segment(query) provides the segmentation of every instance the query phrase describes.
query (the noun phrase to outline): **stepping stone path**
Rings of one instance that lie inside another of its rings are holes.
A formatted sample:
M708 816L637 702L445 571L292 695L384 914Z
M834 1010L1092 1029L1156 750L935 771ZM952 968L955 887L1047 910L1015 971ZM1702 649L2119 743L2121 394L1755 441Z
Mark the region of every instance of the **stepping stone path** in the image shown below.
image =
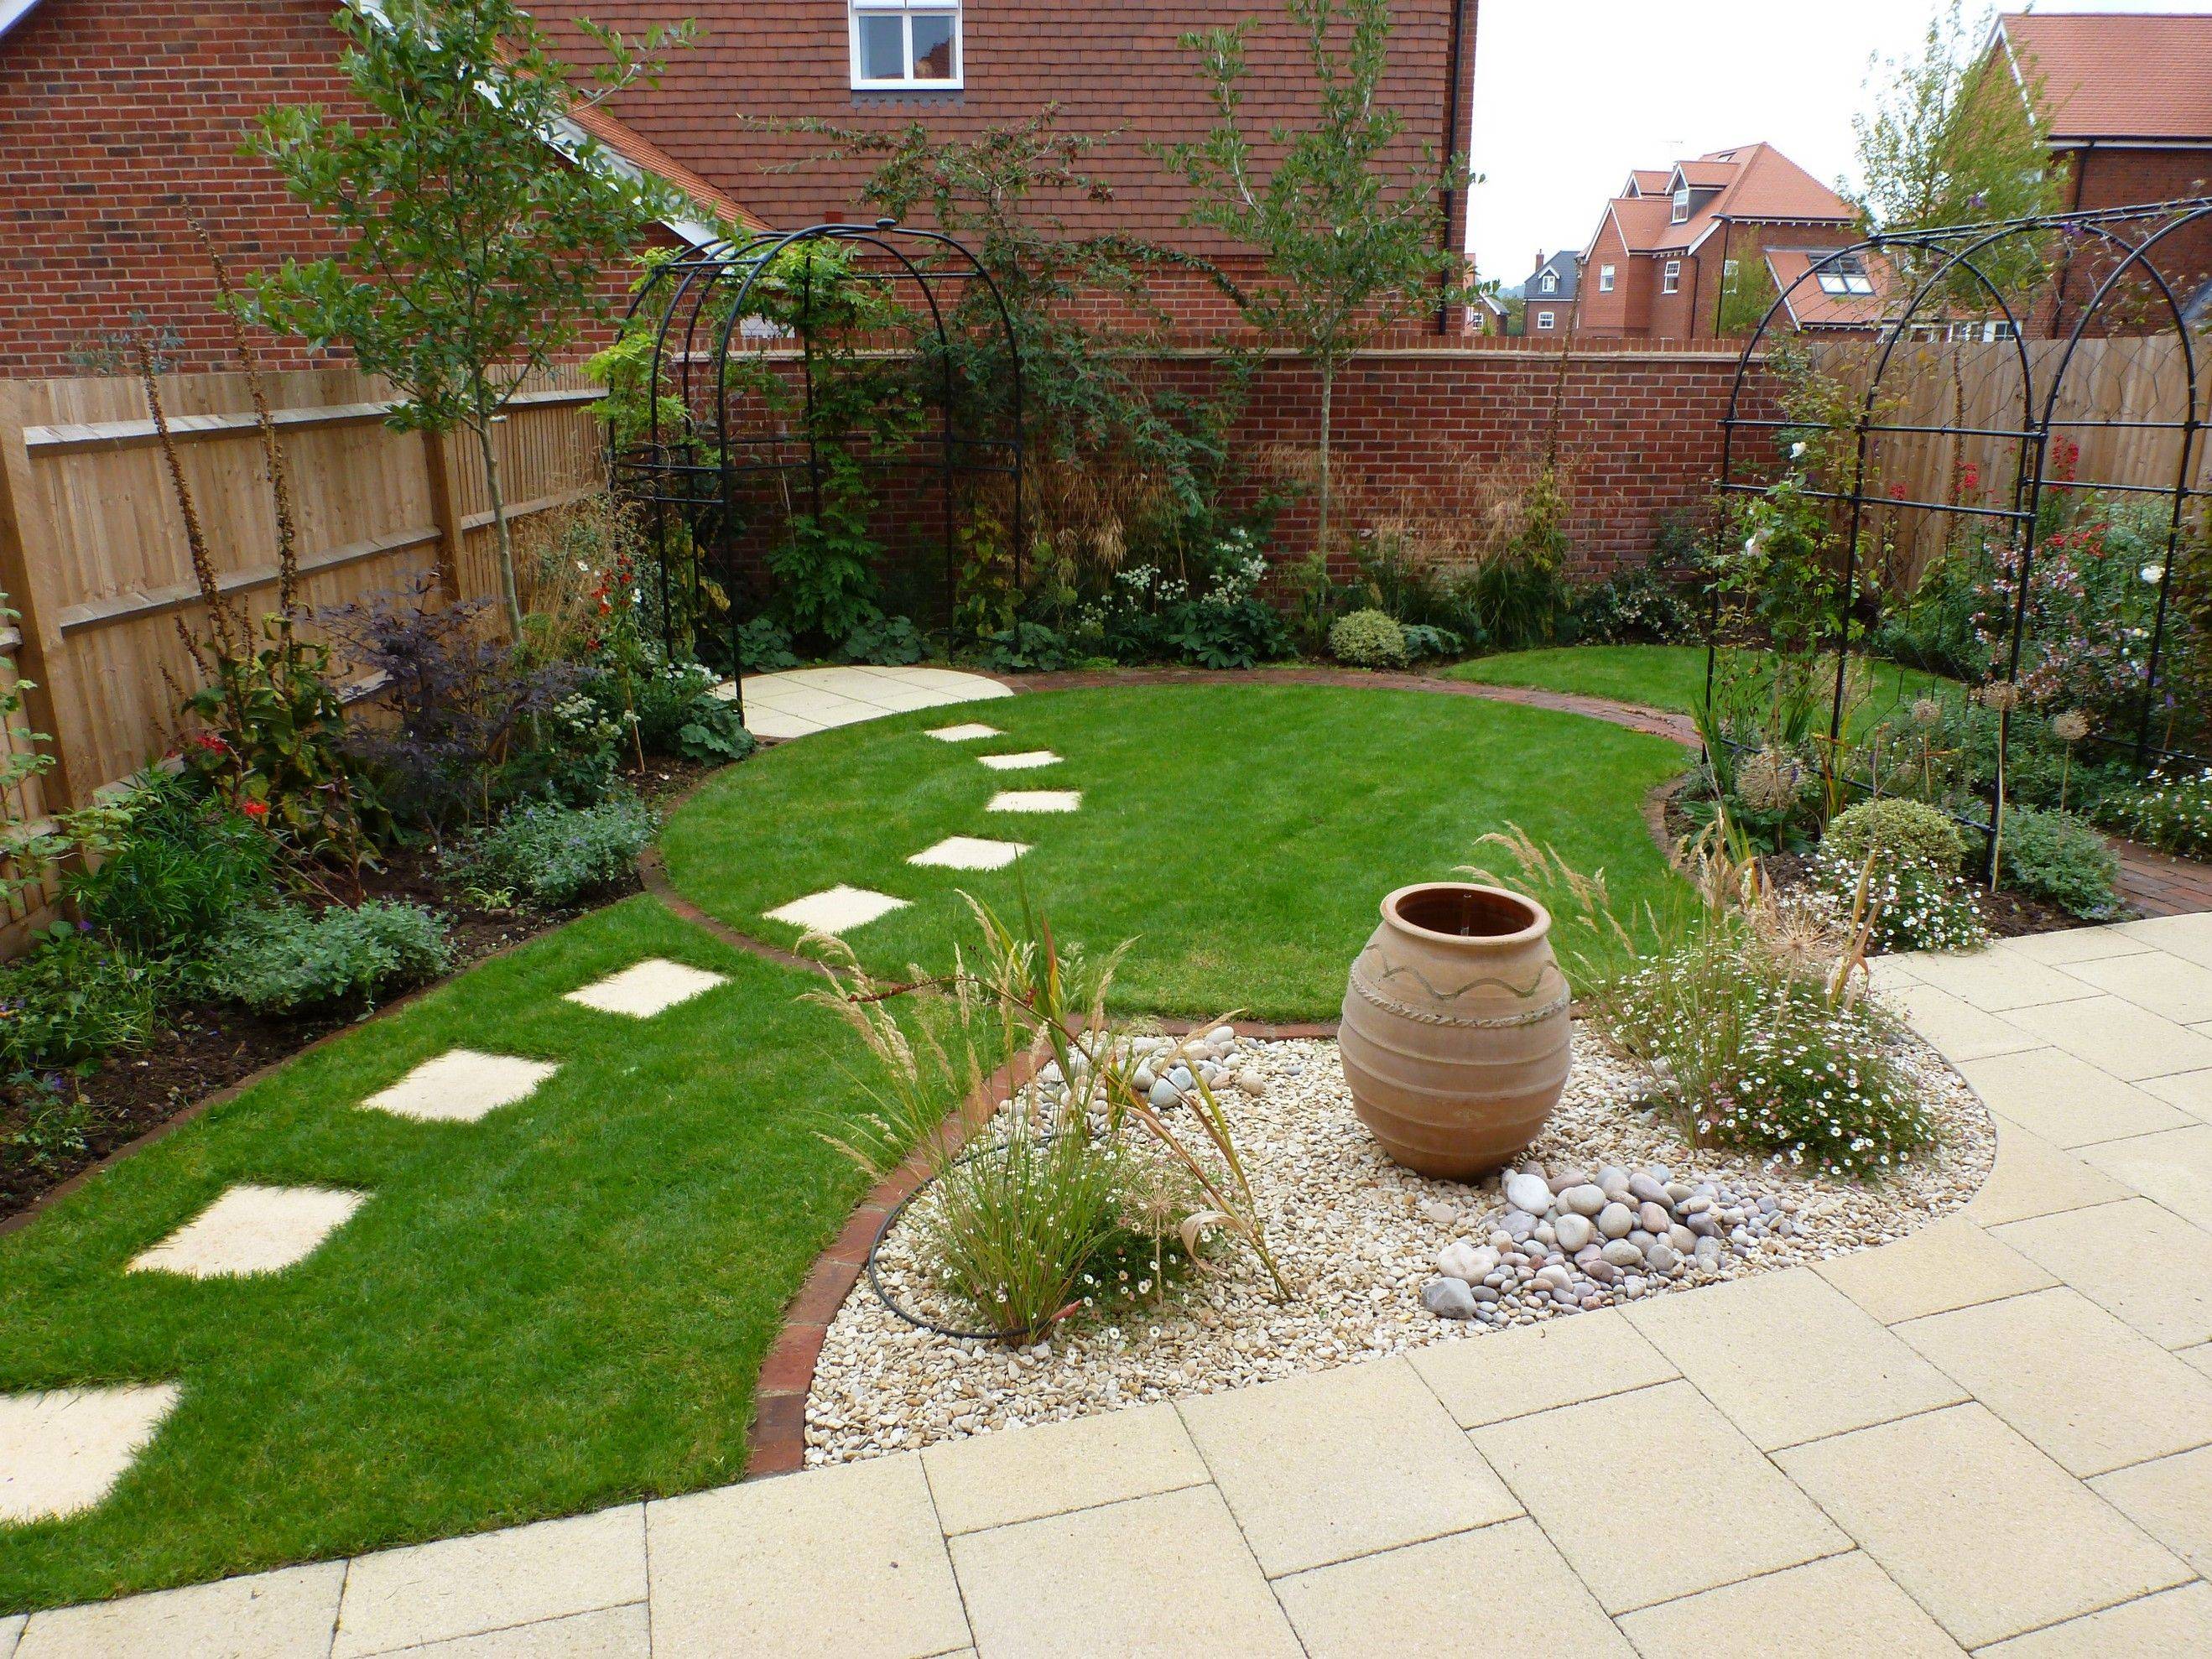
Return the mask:
M988 839L955 836L908 858L906 862L917 866L966 870L993 870L1005 867L1030 848L1027 844Z
M767 913L767 918L811 932L837 936L908 905L908 901L879 892L842 884L802 897Z
M204 1279L252 1275L278 1271L302 1261L349 1218L368 1197L362 1193L313 1188L285 1188L240 1184L228 1189L199 1215L130 1262L131 1271L173 1273Z
M604 1012L648 1018L726 982L724 975L662 958L648 958L599 981L566 994L566 1000Z
M962 743L1005 735L999 730L980 723L967 723L932 729L926 735L945 743Z
M94 1389L73 1389L0 1397L0 1524L19 1524L66 1516L94 1506L108 1494L178 1402L180 1390L172 1382Z
M924 665L851 665L795 670L746 678L743 690L747 727L763 738L787 739L911 710L1012 696L1012 688L983 675ZM726 698L735 689L726 684L720 693Z
M397 1083L362 1102L363 1107L423 1121L475 1122L495 1109L523 1101L559 1069L555 1063L456 1048L417 1066Z
M994 770L1019 770L1034 769L1061 763L1061 757L1051 750L1037 750L1012 754L983 756L978 757L981 764Z
M1013 791L997 793L988 805L987 811L997 812L1029 813L1073 813L1079 809L1082 799L1081 791Z

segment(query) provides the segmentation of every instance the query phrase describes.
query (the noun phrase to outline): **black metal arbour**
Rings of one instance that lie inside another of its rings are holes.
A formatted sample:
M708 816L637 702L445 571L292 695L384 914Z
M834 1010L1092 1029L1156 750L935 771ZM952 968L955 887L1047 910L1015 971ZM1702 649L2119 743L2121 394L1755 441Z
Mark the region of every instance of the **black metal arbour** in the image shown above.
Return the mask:
M1719 490L1728 495L1763 494L1789 463L1788 440L1819 429L1842 437L1853 459L1843 477L1807 480L1803 495L1826 503L1841 524L1835 581L1837 668L1827 732L1831 746L1840 744L1853 616L1866 595L1860 561L1869 513L1962 515L2004 526L2017 553L2001 672L2016 699L2039 525L2054 491L2087 490L2157 496L2169 503L2142 705L2131 734L2098 733L2098 740L2131 750L2138 763L2212 762L2152 740L2152 722L2161 690L2175 556L2193 510L2207 499L2205 437L2212 374L2202 336L2212 320L2212 270L2179 269L2175 255L2203 262L2212 237L2212 197L1875 236L1809 258L1808 269L1777 296L1743 347L1723 419ZM1850 423L1747 411L1770 396L1754 373L1793 314L1792 301L1807 284L1844 270L1869 271L1892 286L1858 333L1869 348L1870 372ZM1932 340L1979 344L1978 373L2017 380L2001 403L2018 417L1984 422L1879 419L1900 345ZM1898 441L2009 450L2009 477L1996 501L1930 500L1875 492L1879 450ZM2157 410L2114 410L2069 384L2085 338L2149 335L2174 339L2179 384L2162 385ZM2135 434L2142 446L2171 447L2130 477L2087 477L2052 464L2073 434ZM1708 635L1707 695L1711 698L1717 635Z
M652 269L634 295L624 328L653 319L653 343L643 380L648 408L643 435L611 439L610 474L616 495L645 512L668 649L672 658L689 642L676 638L672 574L680 536L689 545L682 566L690 616L700 616L698 582L717 575L729 597L730 673L742 713L743 670L735 635L744 621L734 550L744 524L743 484L767 474L802 479L817 515L822 506L823 446L852 441L855 434L818 431L814 416L820 368L812 331L762 338L746 327L762 321L753 303L756 287L788 251L819 242L852 247L862 253L861 279L892 284L915 300L909 314L930 331L940 369L934 430L874 465L936 475L940 497L939 524L947 613L957 601L961 478L1006 477L1012 495L1010 554L1018 586L1026 535L1024 470L1024 391L1019 341L999 284L973 252L953 237L884 220L870 223L826 222L702 247ZM979 434L964 431L947 316L951 295L980 283L1008 366L1000 429ZM731 383L732 351L751 352L770 344L798 371L806 413L803 430L745 431L737 406L749 393ZM811 280L811 264L799 262L802 282Z

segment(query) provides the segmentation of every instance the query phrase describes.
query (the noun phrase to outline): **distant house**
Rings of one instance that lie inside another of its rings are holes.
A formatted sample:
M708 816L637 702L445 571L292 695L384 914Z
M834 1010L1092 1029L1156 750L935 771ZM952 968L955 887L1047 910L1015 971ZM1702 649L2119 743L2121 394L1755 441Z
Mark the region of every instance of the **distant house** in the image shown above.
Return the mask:
M1769 144L1759 143L1683 160L1667 169L1636 169L1605 209L1584 252L1575 327L1583 334L1610 337L1697 339L1730 333L1731 293L1743 296L1755 318L1767 281L1780 281L1775 256L1784 268L1802 276L1811 257L1846 246L1860 236L1851 209L1834 192ZM1863 264L1853 272L1832 272L1845 286L1828 299L1848 301L1873 298L1879 275ZM1808 304L1808 318L1823 311Z
M1510 312L1507 301L1496 292L1484 291L1478 294L1468 308L1466 331L1475 335L1500 336L1507 334Z
M1522 284L1524 333L1534 335L1570 332L1574 326L1576 301L1580 284L1583 256L1572 249L1563 249L1547 258L1539 249L1536 268Z

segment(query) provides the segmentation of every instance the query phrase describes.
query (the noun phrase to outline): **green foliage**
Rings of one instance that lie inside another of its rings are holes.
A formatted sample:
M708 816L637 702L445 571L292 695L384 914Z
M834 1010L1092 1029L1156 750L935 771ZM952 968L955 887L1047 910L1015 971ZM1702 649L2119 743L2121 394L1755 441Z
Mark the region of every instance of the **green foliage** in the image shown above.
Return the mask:
M134 951L158 959L196 955L236 914L268 902L276 890L276 848L270 836L227 799L204 794L181 779L159 769L149 769L132 779L119 808L120 823L112 848L94 871L73 876L68 888L84 920Z
M1352 612L1338 619L1329 629L1328 643L1331 654L1339 661L1358 668L1401 668L1407 663L1407 647L1401 624L1380 611L1368 610Z
M1417 663L1431 658L1451 658L1462 654L1466 647L1465 639L1455 630L1421 623L1401 623L1401 630L1408 664Z
M71 850L72 838L47 817L33 823L21 819L15 810L30 783L52 771L55 759L43 746L51 738L24 726L25 693L36 685L9 674L0 681L0 799L9 804L4 824L0 824L0 908L10 908L40 887L49 869ZM0 627L13 627L21 618L0 593Z
M453 960L445 918L419 905L372 901L354 908L334 904L319 911L289 903L251 914L237 921L219 937L210 952L204 982L210 994L269 1016L357 1001L371 1005L385 993L423 981L445 971Z
M1727 261L1735 270L1723 271L1717 314L1717 333L1728 338L1752 334L1767 315L1779 295L1764 252L1755 246L1743 249L1742 257Z
M2002 818L1999 846L1999 880L2004 884L2057 904L2074 915L2093 921L2110 921L2123 913L2116 889L2119 860L2103 836L2087 821L2069 812L2018 805L2008 807Z
M628 684L638 745L647 754L680 757L688 760L708 763L741 759L756 747L732 699L719 695L720 677L697 663L669 664L660 659L657 648L647 648L643 664ZM614 685L603 680L597 692L604 706Z
M90 1067L112 1050L141 1046L149 1040L169 979L162 968L89 932L57 924L21 957L0 968L0 1074Z
M924 641L910 617L903 616L886 617L879 612L864 619L846 635L841 653L848 661L884 665L901 665L920 662L924 653Z
M1007 628L982 639L978 660L982 668L996 672L1052 672L1065 667L1072 657L1067 643L1059 632L1042 623L1018 620Z
M1671 578L1658 556L1646 565L1621 571L1575 595L1573 602L1573 629L1578 639L1594 643L1674 643L1695 638L1700 621L1682 586Z
M1863 852L1855 856L1824 843L1814 860L1810 872L1814 890L1823 895L1842 916L1863 908L1869 917L1869 947L1886 951L1955 951L1976 948L1989 937L1972 890L1959 874L1955 864L1939 866L1905 858L1877 859L1869 870Z
M1517 520L1510 536L1482 561L1468 588L1476 624L1491 645L1500 650L1516 650L1551 643L1571 617L1574 598L1564 572L1571 545L1565 526L1567 503L1558 469L1547 464L1539 470L1516 500Z
M548 802L524 805L472 839L453 864L455 878L487 890L519 893L542 907L558 908L626 884L635 873L637 859L652 839L659 823L652 810L633 797L621 797L578 809Z
M741 624L737 632L737 650L739 665L745 672L769 672L799 666L800 659L792 648L793 642L788 630L772 617L758 615Z
M2159 849L2188 858L2212 854L2212 770L2189 776L2156 775L2139 789L2113 793L2098 809L2100 819L2126 835Z
M1885 798L1859 803L1838 814L1828 824L1823 838L1823 848L1856 867L1873 854L1881 866L1904 862L1955 874L1967 849L1958 826L1939 810L1912 799Z
M690 40L690 26L655 30L639 44L584 22L597 66L580 82L516 0L385 0L376 8L339 7L332 21L347 41L338 62L352 97L375 118L358 124L314 104L277 104L258 118L251 141L298 198L349 240L345 254L303 264L290 260L259 286L270 317L319 344L342 341L362 368L387 378L405 398L398 422L439 433L460 428L475 436L489 485L508 621L518 636L523 626L493 425L530 376L562 359L610 310L603 273L680 200L665 184L617 167L595 138L568 125L570 113L630 88L657 85L664 50ZM571 132L570 166L548 154L547 134Z

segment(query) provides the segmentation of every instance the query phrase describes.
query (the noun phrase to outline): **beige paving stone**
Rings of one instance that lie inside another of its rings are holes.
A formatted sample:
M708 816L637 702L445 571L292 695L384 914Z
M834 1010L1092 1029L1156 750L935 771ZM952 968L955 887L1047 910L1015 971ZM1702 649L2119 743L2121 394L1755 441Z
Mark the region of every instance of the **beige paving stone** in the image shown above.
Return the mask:
M2045 1287L2057 1282L2047 1273L1960 1214L1952 1214L1894 1241L1814 1264L1813 1269L1885 1326Z
M908 901L879 892L839 884L832 888L811 894L765 913L767 919L810 932L839 936L908 905Z
M1913 963L1917 956L1914 955L1894 955L1873 957L1868 961L1868 981L1870 988L1878 993L1891 993L1923 982L1914 970Z
M1843 1551L1850 1542L1689 1382L1680 1381L1501 1422L1471 1431L1471 1437L1609 1613L1621 1613ZM1699 1529L1695 1547L1653 1547L1651 1506L1623 1499L1624 1471L1649 1470L1668 1486L1725 1495L1726 1522Z
M1660 1297L1628 1309L1629 1321L1755 1444L1769 1450L1960 1401L1964 1392L1829 1283L1808 1270L1765 1273L1685 1295Z
M2078 981L2126 1000L2166 1018L2185 1025L2212 1019L2212 968L2161 951L2118 957L2070 964L2064 972Z
M2212 1376L2212 1341L2179 1351L2176 1356L2209 1376Z
M958 1534L1204 1483L1209 1474L1172 1405L1158 1404L1042 1425L1003 1431L933 1447L922 1455L942 1528L949 1534Z
M2088 1481L2092 1488L2203 1576L2212 1577L2212 1444L2110 1472Z
M331 1659L348 1659L640 1601L647 1594L644 1520L641 1506L633 1504L608 1510L357 1557L349 1564Z
M2130 1189L1999 1114L1992 1114L1998 1133L1998 1148L1990 1175L1962 1213L1984 1227L2117 1201L2132 1195Z
M2083 1160L2203 1228L2212 1229L2212 1124L2192 1123L2186 1127L2107 1142L2081 1151Z
M566 1000L601 1012L647 1019L708 992L727 981L722 975L663 958L647 958L591 985L567 994Z
M2036 1042L2057 1046L2125 1081L2212 1066L2212 1037L2162 1018L2118 997L2100 995L2076 1000L2045 1005L2002 1016ZM1939 1038L1929 1037L1952 1058L1979 1058L1999 1050L1990 1048L1978 1055L1954 1056Z
M0 1525L63 1517L100 1504L131 1467L179 1401L179 1388L167 1382L0 1395Z
M1891 994L1889 1001L1908 1018L1916 1030L1954 1063L2040 1046L2045 1040L1933 986L1916 982Z
M2098 988L2066 971L1993 946L1972 952L1926 952L1915 955L1910 969L1914 977L1988 1012L2095 995Z
M1030 850L1028 844L956 835L908 858L907 862L915 866L964 870L993 870L1003 868Z
M559 1069L558 1064L457 1048L416 1066L397 1083L362 1101L362 1107L423 1121L477 1121L498 1109L524 1101Z
M179 1655L227 1659L322 1659L328 1652L347 1565L339 1560L34 1614L25 1629L15 1659L170 1659ZM0 1655L8 1652L8 1641L0 1635Z
M1971 1402L1777 1452L1776 1462L1962 1645L1973 1648L2182 1581L2187 1569L1982 1406Z
M1101 1655L1297 1656L1302 1650L1218 1490L1201 1486L953 1538L951 1551L979 1652L1032 1659L1093 1659Z
M16 1646L27 1620L25 1614L0 1617L0 1659L12 1659L16 1651Z
M978 722L966 722L929 730L926 735L945 743L963 743L1005 735L998 729Z
M166 1272L200 1278L243 1276L282 1270L308 1256L367 1200L365 1194L315 1188L283 1188L242 1185L228 1189L191 1220L131 1261L130 1270Z
M1509 1598L1514 1629L1542 1632L1542 1650L1559 1655L1632 1656L1632 1649L1539 1528L1524 1517L1320 1568L1279 1580L1274 1590L1307 1652L1316 1659L1425 1659L1443 1650L1443 1632L1485 1629L1499 1616L1501 1595Z
M1993 1113L2018 1123L2054 1146L2069 1148L2185 1125L2191 1120L2179 1109L2081 1060L2056 1048L2040 1048L1958 1063L1957 1066Z
M844 1659L916 1659L959 1648L972 1640L920 1459L911 1453L797 1474L647 1504L647 1533L652 1577L651 1613L656 1659L744 1654L818 1653Z
M1981 1650L1978 1659L2193 1659L2212 1650L2212 1585L2199 1583L2167 1590Z
M1009 771L1037 769L1062 763L1062 757L1054 751L1044 750L1007 754L982 756L978 757L983 766L994 770Z
M1462 1427L1472 1427L1670 1381L1680 1374L1615 1309L1418 1349L1408 1358Z
M2177 1349L2212 1339L2212 1236L2145 1198L2098 1207L2093 1213L2042 1217L1993 1229L1996 1236L2165 1348Z
M1354 1365L1185 1401L1178 1409L1257 1558L1270 1577L1509 1517L1521 1508L1475 1452L1447 1412L1403 1359Z
M2212 1123L2212 1071L2197 1071L2147 1079L2140 1085L2147 1091L2202 1121Z
M754 707L749 700L744 716L744 726L755 737L764 739L787 740L809 735L830 728L820 722Z
M650 1625L647 1605L640 1603L573 1615L410 1648L392 1659L647 1659L651 1651Z
M1080 791L1003 791L994 795L987 805L987 811L1006 813L1073 813L1079 809L1083 797Z
M1891 1659L1934 1659L1962 1652L1956 1643L1863 1553L1854 1551L1694 1595L1627 1614L1619 1623L1644 1659L1706 1659L1736 1644L1733 1632L1755 1633L1743 1646L1793 1659L1853 1659L1876 1653Z
M2055 966L2141 952L2151 947L2111 926L2067 929L2054 933L2024 936L1999 942L1996 948L2021 956L2032 961Z
M2212 913L2191 913L2172 916L2145 918L2100 930L2147 948L2166 952L2191 962L2212 967Z
M2212 1382L2070 1288L2062 1286L1911 1322L1896 1333L2070 1473L2081 1478L2212 1442Z

